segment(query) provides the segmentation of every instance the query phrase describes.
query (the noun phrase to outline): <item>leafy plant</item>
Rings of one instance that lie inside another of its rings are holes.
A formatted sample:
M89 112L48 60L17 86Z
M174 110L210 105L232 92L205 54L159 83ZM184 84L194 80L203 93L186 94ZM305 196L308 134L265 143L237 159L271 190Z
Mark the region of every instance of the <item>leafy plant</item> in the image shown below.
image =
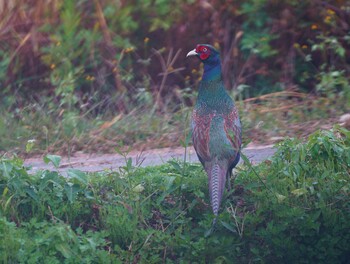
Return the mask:
M88 174L71 168L65 178L56 171L39 171L33 175L29 174L20 159L2 157L0 161L0 261L6 263L25 261L31 263L43 262L58 263L117 263L121 262L150 263L168 262L173 263L185 262L236 263L264 262L313 263L346 263L349 250L350 206L349 196L350 132L340 126L328 131L319 131L311 135L306 142L289 138L278 144L276 153L271 159L256 166L250 165L248 159L244 158L245 164L238 167L234 188L226 194L216 227L209 236L204 236L211 227L213 217L209 204L206 175L200 165L175 160L158 167L138 167L122 152L126 159L126 165L119 170ZM45 159L58 165L59 157L51 155Z

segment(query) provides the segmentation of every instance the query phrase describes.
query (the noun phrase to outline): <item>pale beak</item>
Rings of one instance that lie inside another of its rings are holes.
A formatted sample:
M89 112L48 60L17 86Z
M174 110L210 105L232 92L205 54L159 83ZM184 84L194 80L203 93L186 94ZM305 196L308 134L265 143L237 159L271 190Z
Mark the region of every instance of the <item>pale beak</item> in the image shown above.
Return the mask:
M186 57L197 55L198 55L198 54L195 49L193 50L192 50L188 53Z

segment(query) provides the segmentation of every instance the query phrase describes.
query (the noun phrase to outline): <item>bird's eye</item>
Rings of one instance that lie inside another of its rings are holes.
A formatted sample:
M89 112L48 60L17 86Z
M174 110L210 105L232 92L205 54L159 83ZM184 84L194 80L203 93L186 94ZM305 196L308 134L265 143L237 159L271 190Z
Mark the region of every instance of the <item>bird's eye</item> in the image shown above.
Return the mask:
M207 48L203 48L202 51L205 52L207 51Z

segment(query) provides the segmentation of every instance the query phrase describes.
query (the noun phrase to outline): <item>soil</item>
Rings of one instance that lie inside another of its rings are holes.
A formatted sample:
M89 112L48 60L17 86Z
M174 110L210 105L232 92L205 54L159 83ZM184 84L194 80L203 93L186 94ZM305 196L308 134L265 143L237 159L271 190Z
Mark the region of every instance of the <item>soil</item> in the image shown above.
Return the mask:
M125 157L119 154L96 154L76 153L71 157L62 157L62 159L58 171L63 172L70 168L78 169L82 171L91 172L102 171L108 169L115 170L126 164L126 159L131 158L133 166L153 166L160 165L172 159L184 160L186 152L186 161L191 162L199 162L192 146L186 149L183 147L177 147L175 148L167 148L147 150L143 152L137 151L133 151L127 154ZM244 149L243 152L253 163L258 163L272 156L275 151L272 144L265 146L250 146ZM39 170L56 170L52 164L45 164L41 156L34 158L25 159L24 165L30 167L30 172L33 173Z

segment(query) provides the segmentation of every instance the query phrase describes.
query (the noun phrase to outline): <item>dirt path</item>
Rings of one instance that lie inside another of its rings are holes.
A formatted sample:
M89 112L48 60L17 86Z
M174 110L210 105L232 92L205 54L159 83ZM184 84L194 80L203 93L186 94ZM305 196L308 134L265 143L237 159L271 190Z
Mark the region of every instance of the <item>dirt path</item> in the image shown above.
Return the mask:
M77 154L69 159L66 157L62 157L61 163L58 171L64 172L69 168L73 168L88 172L103 171L101 170L110 169L114 170L121 166L125 165L126 162L124 157L118 154ZM126 156L132 158L132 164L135 165L142 164L139 166L152 166L159 165L166 162L171 159L178 159L183 160L185 155L185 148L181 147L176 148L167 148L150 150L142 152L131 152ZM275 151L272 145L267 146L255 146L244 148L243 153L254 163L258 163L270 157ZM53 170L55 169L52 164L45 164L41 158L31 158L25 160L25 165L31 167L30 173L40 170ZM193 148L189 147L187 150L186 160L190 162L199 162L196 156L196 154Z

